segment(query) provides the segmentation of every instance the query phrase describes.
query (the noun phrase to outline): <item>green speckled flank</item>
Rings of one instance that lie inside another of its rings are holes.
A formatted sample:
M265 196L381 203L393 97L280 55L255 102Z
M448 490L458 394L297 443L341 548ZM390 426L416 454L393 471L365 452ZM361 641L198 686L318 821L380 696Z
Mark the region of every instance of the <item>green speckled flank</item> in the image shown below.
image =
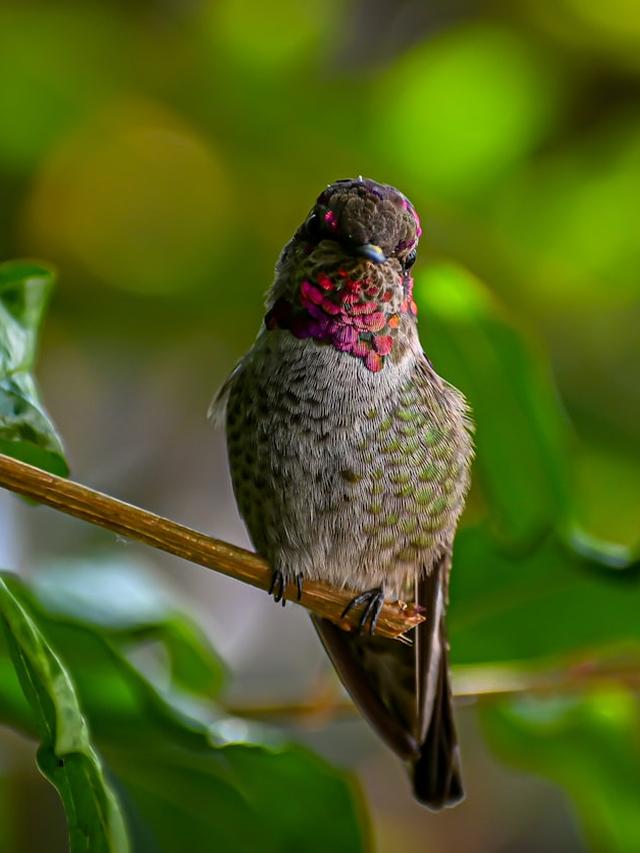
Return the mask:
M432 426L427 429L423 435L423 439L426 444L430 446L434 446L441 442L444 436L444 432L440 427L436 426Z
M391 416L387 416L381 423L379 427L379 432L386 432L390 430L393 425L393 419Z
M374 420L377 416L379 412L375 409L371 409L366 413L365 417L370 420Z
M417 503L421 506L425 506L430 505L434 497L434 491L431 489L420 489L415 492L415 498Z
M442 517L435 516L427 521L422 523L420 527L420 533L432 533L437 534L441 533L445 526L445 523Z
M442 490L444 494L448 497L455 493L456 493L459 484L457 480L449 478L442 485Z
M414 492L414 488L413 484L407 484L400 489L394 492L395 497L408 497Z
M432 546L434 542L434 538L423 533L411 539L410 546L417 549L424 549L428 548Z
M403 436L408 437L413 437L417 435L419 427L416 425L408 425L400 428L400 432Z
M418 475L418 479L422 482L426 482L430 481L434 479L438 476L440 470L438 466L433 463L427 463L420 471Z
M447 499L445 496L441 496L434 501L431 507L433 513L437 515L447 509L448 505Z
M375 501L369 505L368 509L371 514L378 514L382 512L383 506L381 502Z
M405 409L400 409L396 411L396 415L401 421L406 422L410 422L418 420L420 418L420 414L417 410Z
M250 523L255 524L261 524L264 520L262 516L261 508L260 504L257 502L250 506L249 515Z
M391 455L389 458L387 463L390 468L405 468L407 463L406 458L404 454L398 454L396 455Z
M378 481L383 479L384 475L384 468L377 468L371 475L374 480Z
M466 463L460 460L456 460L452 465L449 472L449 476L453 482L458 482L465 471L466 467Z
M412 479L411 474L404 472L402 473L394 474L389 477L390 482L395 485L404 485L410 483Z
M229 453L230 457L234 460L238 460L242 457L244 453L244 449L240 443L234 440L235 441L229 442Z
M382 445L381 449L383 453L394 453L400 451L406 451L406 447L400 440L396 438Z
M415 404L420 402L420 397L414 385L409 385L400 396L400 401L403 407L412 408Z
M351 469L347 469L340 472L344 480L350 483L356 483L362 480L362 475L358 474Z
M418 552L414 548L410 547L406 547L399 551L396 555L396 559L401 562L411 562L415 561L418 556Z
M387 516L384 520L384 523L389 526L394 526L398 524L399 518L397 514L393 513Z

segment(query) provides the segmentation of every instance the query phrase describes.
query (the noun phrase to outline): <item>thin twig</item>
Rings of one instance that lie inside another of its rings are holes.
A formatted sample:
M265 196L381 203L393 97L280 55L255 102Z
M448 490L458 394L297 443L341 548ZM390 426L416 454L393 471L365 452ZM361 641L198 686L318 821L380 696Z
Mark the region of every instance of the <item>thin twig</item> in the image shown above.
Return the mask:
M584 662L563 669L519 670L513 667L491 666L462 667L453 669L453 691L456 704L463 706L478 703L492 702L521 695L540 697L573 694L614 685L624 687L636 693L640 693L640 660L622 662L612 661ZM353 715L357 711L351 700L336 690L323 689L305 701L288 703L224 704L224 710L230 715L257 720L284 719L304 724Z
M185 526L66 479L51 474L0 453L0 486L50 506L57 510L216 571L266 591L270 587L272 572L267 562L252 552L215 539ZM332 620L346 630L353 629L360 614L352 611L345 620L340 615L355 593L345 590L338 590L319 582L306 581L298 603L319 616ZM377 635L396 638L413 628L425 618L413 607L397 601L383 605L377 627ZM290 584L287 590L287 600L296 602L297 592L295 584Z

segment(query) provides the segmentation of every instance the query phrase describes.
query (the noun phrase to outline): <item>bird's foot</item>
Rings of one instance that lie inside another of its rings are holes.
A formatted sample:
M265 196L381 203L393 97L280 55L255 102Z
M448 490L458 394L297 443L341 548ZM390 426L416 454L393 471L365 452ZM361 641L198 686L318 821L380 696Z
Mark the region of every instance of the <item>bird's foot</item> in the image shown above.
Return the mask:
M286 596L287 586L292 578L279 570L273 570L270 586L267 593L271 595L276 603L281 602L284 608L287 599ZM302 598L303 578L301 573L297 573L294 577L297 593L296 597L298 601Z
M360 594L353 598L345 608L342 613L342 618L345 618L351 610L363 605L363 610L358 623L358 633L363 633L369 621L369 634L373 636L385 599L384 591L382 587L377 587Z

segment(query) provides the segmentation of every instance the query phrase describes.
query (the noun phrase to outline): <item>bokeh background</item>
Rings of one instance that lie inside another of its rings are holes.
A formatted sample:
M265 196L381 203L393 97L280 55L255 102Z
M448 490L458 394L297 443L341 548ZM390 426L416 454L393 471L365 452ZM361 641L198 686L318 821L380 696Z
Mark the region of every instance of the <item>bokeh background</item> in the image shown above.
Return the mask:
M38 375L46 403L62 435L75 479L238 544L249 545L231 495L222 436L205 420L209 400L256 334L277 254L328 181L361 174L399 186L419 209L425 230L416 271L423 344L442 373L465 387L479 413L480 471L465 523L513 533L512 550L495 571L512 577L521 561L530 587L554 585L553 559L535 550L552 522L628 548L636 546L640 527L640 7L625 0L521 0L514 2L391 0L141 0L137 2L3 2L0 8L0 258L36 257L55 264L59 274L41 339ZM268 720L359 778L368 803L374 848L382 852L635 850L640 841L640 753L637 694L613 680L584 695L551 699L540 706L481 713L473 702L458 711L469 799L453 812L434 817L413 804L402 769L357 719L330 713L296 722ZM332 677L304 611L275 608L264 595L197 567L151 552L0 492L0 564L31 578L72 563L90 589L95 566L132 566L202 627L231 671L224 701L237 708L311 701L332 691ZM551 611L538 602L548 643L521 640L522 625L537 625L535 601L527 620L517 613L476 654L490 663L552 657L556 639L574 663L604 647L637 653L637 583L633 578L610 594L606 579L573 614L571 594ZM4 728L0 738L4 834L15 850L64 850L63 811L33 765L34 744ZM532 417L522 359L534 365L534 403L557 420L541 416L542 444L562 447L562 476L552 476L549 497L501 496L499 484L521 466L520 486L538 482L538 458L518 441ZM485 553L474 579L463 554L460 571L487 625L501 605L501 590L483 595L483 578L494 577ZM474 664L474 622L467 609L456 623L455 582L451 644L460 664ZM492 386L495 371L515 384L516 417ZM480 314L490 319L481 334L474 324ZM579 639L564 642L574 619Z

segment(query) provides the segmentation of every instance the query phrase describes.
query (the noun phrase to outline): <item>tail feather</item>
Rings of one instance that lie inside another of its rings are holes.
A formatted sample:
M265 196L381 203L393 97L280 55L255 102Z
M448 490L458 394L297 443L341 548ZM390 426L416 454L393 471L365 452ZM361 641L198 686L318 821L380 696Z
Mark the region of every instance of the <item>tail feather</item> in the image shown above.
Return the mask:
M457 804L464 796L461 778L459 751L454 721L448 670L448 648L445 629L445 613L450 555L446 555L416 583L416 601L425 611L426 619L414 632L413 643L407 644L383 638L347 633L324 619L313 617L314 624L342 682L363 715L392 750L411 767L415 797L433 811Z
M433 570L418 581L416 587L416 600L428 617L416 629L416 686L417 694L419 755L413 763L413 784L416 798L433 810L454 806L464 798L461 776L459 750L455 726L449 677L448 650L445 621L448 578L451 556L446 554Z
M328 620L312 615L313 623L341 681L361 713L378 734L398 756L407 761L414 759L418 752L418 746L411 728L406 719L401 707L390 708L388 683L391 677L395 679L397 664L396 655L403 647L395 641L382 638L353 635L344 631ZM391 664L385 665L385 657L392 656Z
M461 777L459 750L453 716L453 712L447 667L446 655L442 655L439 667L438 681L432 715L427 729L426 736L420 746L420 754L413 764L413 786L416 799L433 810L454 806L465 797Z

